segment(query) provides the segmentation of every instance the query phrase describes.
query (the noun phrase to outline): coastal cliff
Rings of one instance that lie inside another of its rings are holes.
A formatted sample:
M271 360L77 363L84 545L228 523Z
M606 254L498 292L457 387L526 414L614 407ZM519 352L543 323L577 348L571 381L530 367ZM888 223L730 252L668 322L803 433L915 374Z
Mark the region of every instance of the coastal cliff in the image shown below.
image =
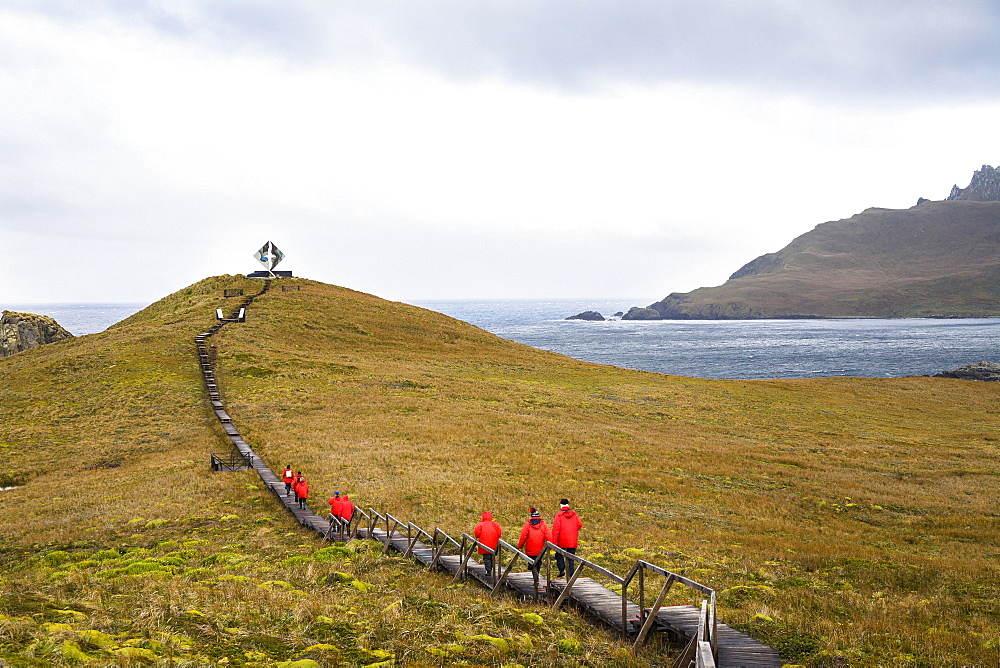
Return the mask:
M62 327L52 318L48 316L29 313L14 312L4 310L0 319L0 358L9 356L27 349L73 337L73 335Z
M644 309L634 309L623 319L694 319L972 317L1000 317L1000 170L986 164L973 177L968 188L954 187L948 199L939 201L924 200L909 209L870 208L847 219L822 223L779 250L756 257L732 274L725 284L672 294Z

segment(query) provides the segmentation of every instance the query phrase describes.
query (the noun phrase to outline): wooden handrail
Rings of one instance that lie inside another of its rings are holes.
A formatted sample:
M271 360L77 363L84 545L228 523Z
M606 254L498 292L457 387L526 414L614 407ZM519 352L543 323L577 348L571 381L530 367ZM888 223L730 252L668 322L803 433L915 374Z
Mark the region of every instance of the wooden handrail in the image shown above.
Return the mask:
M466 538L470 541L476 546L488 550L489 555L490 554L496 555L496 550L484 544L472 536L463 533L462 538Z
M455 548L460 547L460 543L453 538L449 535L443 530L436 527L435 530L435 535L441 535L445 538L447 542L452 544Z
M662 568L643 560L638 561L644 569L652 571L660 575L667 577L674 576L678 583L701 592L709 596L714 594L714 590L706 586L684 577L678 574Z
M435 551L430 566L432 568L436 567L446 548L448 547L449 543L457 547L461 545L445 532L436 526L432 538L432 549ZM439 548L437 546L437 539L440 535L443 539Z
M388 513L385 514L386 524L386 542L382 553L387 555L390 548L393 534L396 527L406 526L403 522L397 519ZM390 527L390 520L392 524Z
M529 566L533 566L534 562L534 559L511 544L502 539L498 539L498 548L502 547L514 553L515 556L521 558L527 562Z
M414 529L416 530L418 537L422 536L429 539L432 539L432 535L415 524L411 522L407 523Z
M573 559L573 561L584 564L592 569L608 578L619 585L624 584L625 580L621 577L610 571L602 567L575 554L566 551L550 542L546 542L545 547L554 552L561 553L564 557Z

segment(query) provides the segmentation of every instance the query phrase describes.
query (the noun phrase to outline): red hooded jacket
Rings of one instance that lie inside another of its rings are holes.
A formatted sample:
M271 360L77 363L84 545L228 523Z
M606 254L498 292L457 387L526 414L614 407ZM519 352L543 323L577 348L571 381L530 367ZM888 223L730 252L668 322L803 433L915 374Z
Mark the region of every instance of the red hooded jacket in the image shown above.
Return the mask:
M338 496L334 496L327 501L330 506L330 514L336 517L340 517L342 511L343 499Z
M309 491L307 482L303 479L295 488L295 491L299 498L304 499L308 499Z
M350 501L349 496L345 494L342 499L340 510L340 517L345 521L349 521L352 519L354 511L354 504Z
M552 542L559 547L566 548L576 548L578 545L578 533L583 523L573 510L567 509L559 512L554 519L552 529Z
M474 530L474 536L477 540L491 548L495 549L502 534L502 529L500 525L492 519L492 515L490 511L484 511L482 515L482 520L477 525ZM489 554L489 552L482 547L478 547L478 554Z
M552 536L550 531L544 520L540 520L537 525L532 525L530 519L524 526L521 532L518 547L524 551L529 557L535 557L542 553L546 541L551 541Z

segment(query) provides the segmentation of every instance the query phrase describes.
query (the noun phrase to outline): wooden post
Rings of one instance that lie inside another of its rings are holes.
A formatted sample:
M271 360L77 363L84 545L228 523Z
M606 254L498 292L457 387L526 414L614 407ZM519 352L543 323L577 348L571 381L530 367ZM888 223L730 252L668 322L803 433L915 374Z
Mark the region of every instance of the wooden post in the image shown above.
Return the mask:
M636 563L625 578L623 579L621 596L622 632L627 635L628 631L627 606L628 602L627 597L627 590L629 585L640 567L640 565L637 561Z
M640 566L638 573L639 603L639 621L640 625L645 625L646 616L644 590L644 573L645 569Z
M386 515L386 523L387 529L386 540L385 545L383 551L383 555L388 555L389 551L392 546L391 542L392 538L393 530L399 523L394 517L393 520L393 525L391 529L389 522L390 522L388 512Z
M546 564L546 576L545 580L546 584L546 591L547 593L551 582L551 573L552 551L548 547L548 545L543 546L543 547Z
M573 575L568 580L564 589L556 600L552 607L554 610L559 608L564 599L568 597L575 582L580 576L583 570L584 566L582 563L578 563Z
M711 632L711 645L713 657L717 657L718 650L717 643L717 638L718 622L716 614L716 595L715 591L712 591L710 599L710 608L711 622L710 626Z
M433 558L428 568L434 569L438 564L439 560L442 555L447 544L447 540L442 539L440 547L436 543L438 534L440 530L436 528L434 536L432 538L432 544Z
M667 579L657 598L655 603L650 613L646 618L641 630L632 648L634 652L641 646L656 620L656 616L676 578L671 574Z
M408 557L412 557L412 552L415 545L420 535L419 531L414 536L409 536L411 529L412 523L408 523L408 546L404 556Z
M460 558L458 568L452 581L454 583L464 579L464 570L469 558L471 558L471 549L467 555L466 552L467 539L465 534L463 534L459 555Z
M516 563L517 555L513 554L507 567L499 579L494 586L490 593L491 597L495 596L502 586ZM498 551L497 559L500 560L500 555Z
M539 570L537 566L537 560L531 566L530 570L532 574L533 584L533 600L537 603L539 599L538 587L539 583Z
M330 522L328 530L324 536L324 540L328 542L330 541L330 537L333 530L333 519L334 519L332 514L328 517L330 518Z
M673 668L688 668L695 659L695 655L698 647L698 642L696 637L693 637L688 643L673 664Z
M704 668L716 668L716 663L711 644L710 642L699 642L697 652L697 666Z

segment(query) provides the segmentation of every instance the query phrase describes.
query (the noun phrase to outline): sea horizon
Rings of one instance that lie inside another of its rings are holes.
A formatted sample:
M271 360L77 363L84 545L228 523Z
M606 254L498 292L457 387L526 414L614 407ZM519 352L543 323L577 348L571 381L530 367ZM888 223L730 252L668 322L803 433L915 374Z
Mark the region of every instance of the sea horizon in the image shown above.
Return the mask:
M918 318L896 319L851 318L790 320L670 320L636 321L616 319L601 321L565 320L584 310L596 310L605 315L627 309L628 299L560 299L448 300L435 299L406 302L462 320L508 340L586 361L657 373L706 378L754 379L847 376L874 377L924 376L993 358L1000 329L1000 318ZM74 303L21 303L0 307L6 310L25 311L49 315L76 336L96 333L148 306L140 303L82 302Z

